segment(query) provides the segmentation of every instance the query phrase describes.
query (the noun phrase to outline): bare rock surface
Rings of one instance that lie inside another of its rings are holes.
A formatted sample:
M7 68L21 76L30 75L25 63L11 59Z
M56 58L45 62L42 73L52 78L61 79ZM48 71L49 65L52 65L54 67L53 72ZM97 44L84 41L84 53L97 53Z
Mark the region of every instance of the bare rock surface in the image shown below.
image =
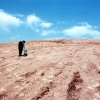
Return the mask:
M100 41L98 40L45 40L43 41L26 41L26 48L28 51L28 56L24 57L25 56L18 57L18 46L17 48L18 43L17 42L11 43L4 43L0 44L0 100L100 100Z

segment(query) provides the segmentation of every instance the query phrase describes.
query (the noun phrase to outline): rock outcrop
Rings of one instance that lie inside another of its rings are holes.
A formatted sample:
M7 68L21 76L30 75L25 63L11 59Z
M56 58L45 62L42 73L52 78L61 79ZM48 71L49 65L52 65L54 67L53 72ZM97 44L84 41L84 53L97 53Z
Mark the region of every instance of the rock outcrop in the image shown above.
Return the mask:
M26 48L28 51L28 56L23 56L19 57L18 54L18 44L17 42L11 43L1 43L0 46L0 100L100 100L100 41L98 40L44 40L42 41L26 41Z

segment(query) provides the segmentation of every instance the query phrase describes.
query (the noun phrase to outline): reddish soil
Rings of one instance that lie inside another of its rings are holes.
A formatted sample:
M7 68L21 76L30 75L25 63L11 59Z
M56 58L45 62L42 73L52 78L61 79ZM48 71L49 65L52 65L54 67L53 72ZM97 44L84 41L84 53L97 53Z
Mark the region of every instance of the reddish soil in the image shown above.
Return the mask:
M25 56L18 57L18 46L17 48L18 43L17 42L11 43L4 43L0 44L0 100L100 100L100 41L98 40L45 40L43 41L26 41L26 48L28 51L28 56L24 57Z

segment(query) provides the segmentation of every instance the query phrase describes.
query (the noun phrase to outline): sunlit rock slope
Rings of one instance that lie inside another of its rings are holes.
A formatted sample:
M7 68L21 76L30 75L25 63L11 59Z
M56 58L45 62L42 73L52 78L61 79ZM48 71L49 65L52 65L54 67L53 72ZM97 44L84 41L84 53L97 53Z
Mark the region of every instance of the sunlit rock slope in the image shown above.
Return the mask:
M4 43L0 44L0 100L100 100L100 41L98 40L46 40L42 41L26 41L26 48L28 51L28 55L27 57L21 56L23 57L18 57L18 44L17 42L11 43Z

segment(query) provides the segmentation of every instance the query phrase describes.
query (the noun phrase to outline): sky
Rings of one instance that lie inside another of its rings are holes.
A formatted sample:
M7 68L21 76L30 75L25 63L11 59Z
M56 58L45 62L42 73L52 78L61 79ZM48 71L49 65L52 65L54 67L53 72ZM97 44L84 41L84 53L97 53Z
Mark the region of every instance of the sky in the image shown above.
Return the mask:
M0 0L0 43L5 42L12 42L24 40L28 41L31 40L38 40L65 39L100 39L100 0Z

